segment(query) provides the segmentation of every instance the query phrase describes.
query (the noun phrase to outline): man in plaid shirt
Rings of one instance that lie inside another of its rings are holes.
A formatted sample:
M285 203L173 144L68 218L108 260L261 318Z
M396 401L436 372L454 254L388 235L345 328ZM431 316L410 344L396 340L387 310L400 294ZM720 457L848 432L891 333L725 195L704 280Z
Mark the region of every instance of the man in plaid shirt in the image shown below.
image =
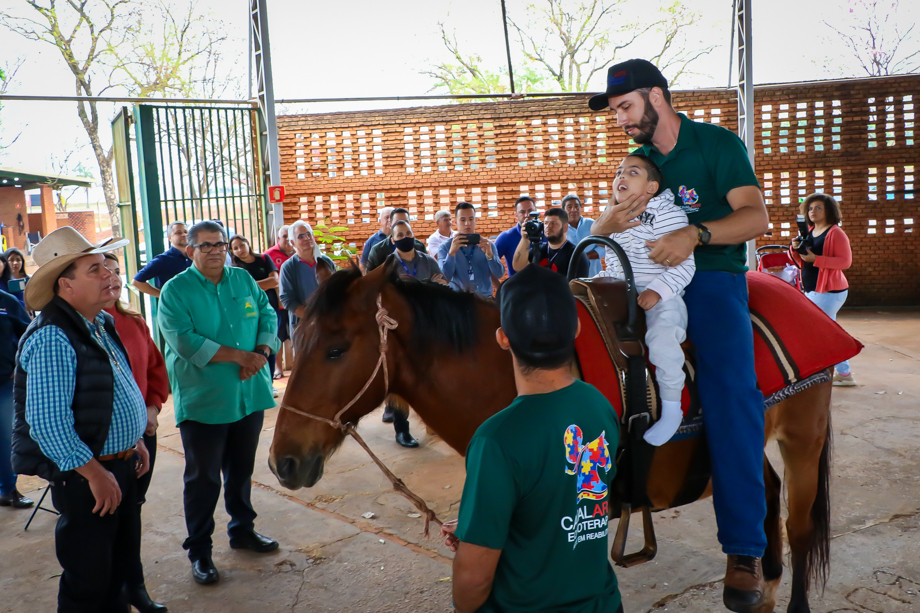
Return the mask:
M28 308L41 312L20 340L14 386L13 468L20 474L36 475L50 481L53 504L61 514L55 532L57 557L63 569L59 585L58 612L130 611L123 589L132 547L127 542L140 536L136 482L149 468L149 456L142 440L147 421L145 401L133 377L126 352L114 328L112 317L101 310L118 299L122 287L119 277L106 268L103 253L125 246L126 239L94 246L68 226L49 234L34 250L33 257L40 267L25 290Z

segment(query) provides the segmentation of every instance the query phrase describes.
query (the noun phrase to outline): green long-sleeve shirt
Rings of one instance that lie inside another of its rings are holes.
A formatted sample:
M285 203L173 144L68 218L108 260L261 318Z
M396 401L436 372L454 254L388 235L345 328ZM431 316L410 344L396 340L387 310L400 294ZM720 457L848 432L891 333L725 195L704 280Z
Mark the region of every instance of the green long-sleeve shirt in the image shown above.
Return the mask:
M248 351L262 344L277 352L280 346L277 336L277 317L265 294L245 269L225 267L221 281L216 285L204 277L193 265L166 283L159 299L158 326L166 342L166 363L172 389L177 424L187 420L211 424L233 423L252 413L274 407L270 372L267 365L257 374L245 381L239 379L240 366L235 363L209 363L221 346Z

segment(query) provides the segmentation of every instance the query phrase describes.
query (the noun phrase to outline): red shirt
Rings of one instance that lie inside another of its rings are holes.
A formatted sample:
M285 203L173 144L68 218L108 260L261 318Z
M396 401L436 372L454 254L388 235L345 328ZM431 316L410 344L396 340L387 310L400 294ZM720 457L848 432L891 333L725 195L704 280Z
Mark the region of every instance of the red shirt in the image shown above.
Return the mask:
M164 358L154 342L145 321L140 317L121 314L113 307L104 310L113 316L116 330L127 352L133 375L147 406L154 406L159 411L170 393L170 387Z
M279 271L283 263L288 260L291 256L283 252L278 245L275 245L265 251L263 255L269 257Z

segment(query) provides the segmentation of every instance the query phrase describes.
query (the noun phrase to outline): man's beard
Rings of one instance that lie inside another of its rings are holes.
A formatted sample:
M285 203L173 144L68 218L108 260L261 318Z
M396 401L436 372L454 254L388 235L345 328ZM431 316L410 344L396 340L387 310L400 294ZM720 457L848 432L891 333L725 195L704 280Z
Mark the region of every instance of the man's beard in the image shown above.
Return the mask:
M626 128L632 127L637 129L638 133L632 137L634 142L641 145L646 144L651 142L659 121L659 115L646 97L644 103L644 110L642 119L638 126L630 124Z
M551 246L558 246L564 244L563 234L561 232L557 235L551 235L547 234L545 235L548 242Z

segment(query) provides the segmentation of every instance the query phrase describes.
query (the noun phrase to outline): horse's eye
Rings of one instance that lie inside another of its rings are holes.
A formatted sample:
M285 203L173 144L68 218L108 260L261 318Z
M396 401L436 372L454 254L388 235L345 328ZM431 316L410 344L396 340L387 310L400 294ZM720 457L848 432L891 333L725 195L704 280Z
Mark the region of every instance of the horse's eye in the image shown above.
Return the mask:
M338 349L333 349L328 352L326 356L327 360L333 360L341 358L344 355L345 351L344 349L340 349L336 348Z

